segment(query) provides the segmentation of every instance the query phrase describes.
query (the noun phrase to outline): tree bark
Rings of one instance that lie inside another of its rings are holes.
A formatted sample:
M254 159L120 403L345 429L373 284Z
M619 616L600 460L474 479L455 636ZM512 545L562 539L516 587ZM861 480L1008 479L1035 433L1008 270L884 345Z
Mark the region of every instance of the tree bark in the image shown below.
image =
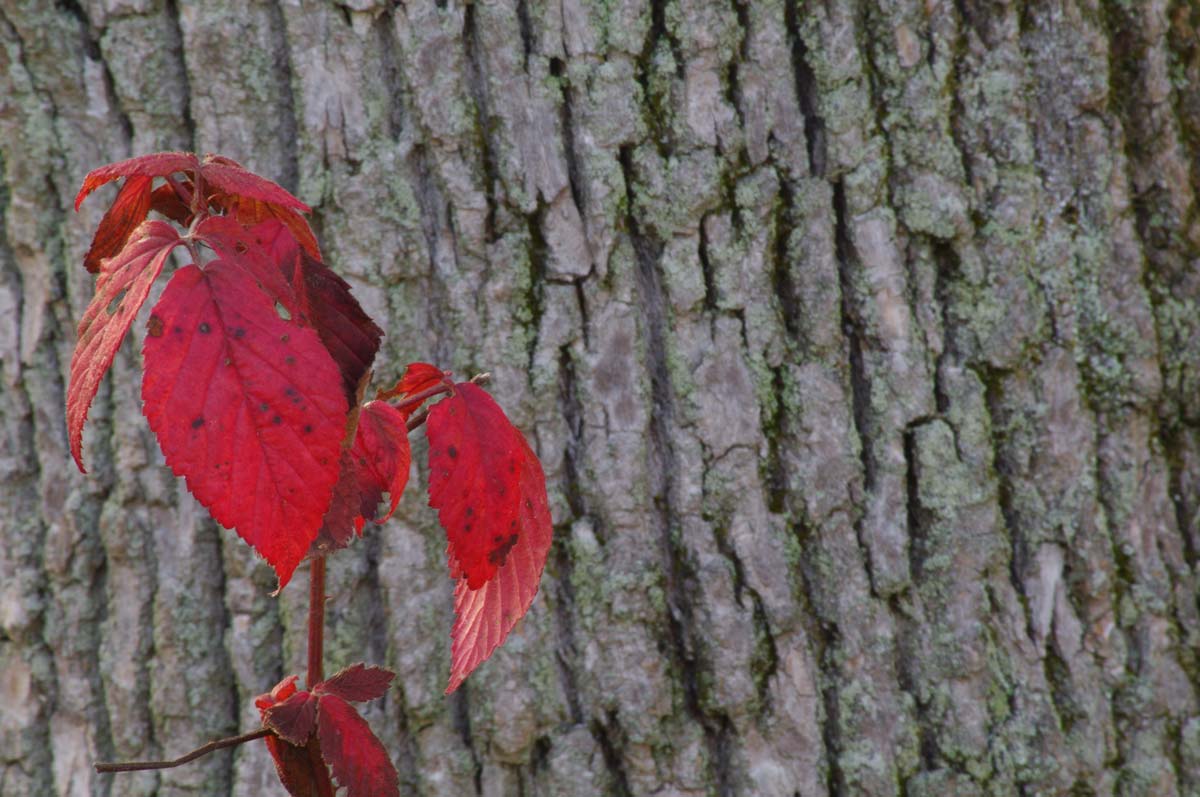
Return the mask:
M406 795L1200 795L1200 206L1200 6L1186 0L987 2L983 0L572 0L196 2L192 0L0 0L0 795L281 795L265 746L257 742L166 771L97 776L93 761L173 758L211 739L257 728L253 697L305 664L305 576L276 599L271 571L231 532L217 528L168 470L139 410L141 324L135 326L90 414L84 477L70 463L64 425L65 370L94 280L80 264L109 192L70 212L82 175L105 162L167 148L223 153L284 184L311 205L325 254L388 333L375 372L385 385L412 359L493 375L491 388L546 463L556 536L539 598L502 650L446 699L452 597L441 536L417 475L396 519L330 560L326 670L364 659L398 671L396 687L365 712L395 759Z

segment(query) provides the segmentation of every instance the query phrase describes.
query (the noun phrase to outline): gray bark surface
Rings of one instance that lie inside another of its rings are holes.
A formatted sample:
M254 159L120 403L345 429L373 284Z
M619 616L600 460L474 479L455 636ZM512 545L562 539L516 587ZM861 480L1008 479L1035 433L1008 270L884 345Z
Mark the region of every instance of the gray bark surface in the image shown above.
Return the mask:
M327 670L361 659L397 670L397 686L365 712L395 759L406 795L1200 795L1200 205L1200 6L1186 0L987 2L983 0L575 0L194 2L187 0L0 0L0 795L281 795L261 742L168 772L97 777L93 761L175 757L210 739L257 727L253 697L304 665L305 573L277 599L271 572L233 533L217 528L168 470L139 410L141 325L136 326L95 403L85 438L86 477L69 462L63 405L75 326L93 291L81 259L112 188L71 212L82 175L102 163L166 148L223 153L280 182L310 204L325 253L387 333L375 373L386 384L412 359L494 376L490 389L529 436L547 469L556 538L538 600L504 647L447 700L451 590L435 515L424 504L423 447L398 517L332 560Z

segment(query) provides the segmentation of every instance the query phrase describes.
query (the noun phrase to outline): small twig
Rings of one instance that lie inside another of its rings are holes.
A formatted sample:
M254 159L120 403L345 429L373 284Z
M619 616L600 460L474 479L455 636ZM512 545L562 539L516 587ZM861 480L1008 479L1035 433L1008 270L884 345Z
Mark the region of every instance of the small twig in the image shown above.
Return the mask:
M99 773L108 773L167 769L177 767L221 749L236 746L274 734L270 728L261 728L242 735L215 740L179 758L168 761L155 761L104 763L95 763L94 770Z
M443 383L416 394L394 405L399 410L404 411L412 407L418 406L429 398L445 393L453 393L452 385ZM423 408L408 419L406 427L409 432L413 431L425 422L429 413L429 408ZM474 376L469 380L472 384L481 385L486 384L491 378L491 373L484 372Z
M451 392L452 386L447 383L442 383L405 398L393 406L402 412L419 405L428 399L444 393Z
M308 623L307 684L309 690L317 683L323 680L323 649L326 600L326 560L324 555L315 557L311 562L310 571L310 597Z

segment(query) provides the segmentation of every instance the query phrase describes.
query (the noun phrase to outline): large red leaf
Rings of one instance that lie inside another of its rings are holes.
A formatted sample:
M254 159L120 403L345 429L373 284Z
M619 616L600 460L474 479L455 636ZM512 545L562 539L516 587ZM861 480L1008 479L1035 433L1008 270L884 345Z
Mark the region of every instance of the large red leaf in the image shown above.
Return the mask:
M349 702L366 702L383 696L395 676L391 671L375 666L367 666L360 662L345 668L313 688L314 693L320 695L334 695Z
M455 395L433 406L428 419L430 499L447 534L451 574L459 579L455 593L456 620L452 632L452 667L448 693L493 652L528 609L536 593L551 541L552 530L543 472L534 452L488 394L472 383L455 384Z
M80 470L85 472L82 461L82 431L89 410L98 388L138 311L147 298L151 285L161 272L168 255L181 241L174 228L162 221L147 221L137 228L130 237L130 242L119 255L104 262L96 286L96 292L78 326L78 343L72 356L67 401L67 420L71 452Z
M221 524L234 529L275 568L282 589L304 556L321 525L336 479L348 408L337 369L315 332L281 318L249 272L232 261L216 260L201 269L191 264L175 274L152 314L145 348L144 411L174 473L185 477L190 490Z
M334 694L325 694L320 699L318 714L318 736L321 752L339 785L347 789L346 797L391 797L399 794L398 775L387 751L375 736L369 726L349 703Z
M85 268L93 274L100 269L101 261L119 253L132 233L146 218L151 208L151 185L154 178L145 176L131 176L125 181L113 203L97 227L92 243L84 259Z

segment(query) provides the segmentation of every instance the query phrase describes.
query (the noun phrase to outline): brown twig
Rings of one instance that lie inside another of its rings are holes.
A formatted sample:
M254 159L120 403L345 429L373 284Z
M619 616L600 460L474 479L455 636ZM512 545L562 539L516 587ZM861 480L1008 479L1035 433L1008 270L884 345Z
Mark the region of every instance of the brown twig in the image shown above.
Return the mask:
M94 769L99 773L108 773L167 769L177 767L221 749L236 746L274 734L270 728L261 728L254 731L237 736L212 741L176 759L168 761L151 761L108 763L96 763Z
M326 575L326 560L324 556L318 556L311 560L310 575L310 599L308 623L307 684L309 690L323 679L323 647L326 593L325 587Z

